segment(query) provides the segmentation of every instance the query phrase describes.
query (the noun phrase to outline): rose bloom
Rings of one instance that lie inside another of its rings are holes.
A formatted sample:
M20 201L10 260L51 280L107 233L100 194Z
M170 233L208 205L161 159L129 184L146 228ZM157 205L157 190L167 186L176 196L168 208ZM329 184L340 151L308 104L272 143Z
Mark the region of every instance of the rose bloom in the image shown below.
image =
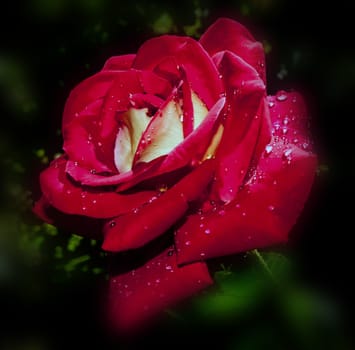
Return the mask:
M136 326L166 308L212 284L208 268L208 259L268 246L287 241L288 234L300 213L309 193L316 169L316 159L311 150L307 124L307 111L299 93L279 91L275 96L267 96L265 81L265 61L263 48L241 24L222 17L208 28L199 41L183 36L165 35L146 41L135 54L111 57L100 71L75 87L65 105L62 128L64 141L64 154L53 161L40 177L42 196L34 205L34 212L46 222L92 237L103 239L102 248L114 257L110 276L108 306L110 324L120 330Z

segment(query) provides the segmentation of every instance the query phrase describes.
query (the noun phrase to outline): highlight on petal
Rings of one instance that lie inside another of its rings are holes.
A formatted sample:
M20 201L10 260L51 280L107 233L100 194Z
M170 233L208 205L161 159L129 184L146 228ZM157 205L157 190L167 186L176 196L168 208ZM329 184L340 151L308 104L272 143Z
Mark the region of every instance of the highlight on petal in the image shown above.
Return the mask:
M140 206L157 193L154 191L142 191L131 194L120 194L108 190L104 191L100 189L84 188L76 184L70 180L65 172L66 162L65 158L59 158L52 162L48 169L42 172L40 178L41 190L48 201L52 206L65 213L70 214L82 215L97 218L110 218L128 212L133 209Z
M316 160L315 156L292 145L287 147L281 142L276 144L272 153L262 157L254 174L238 194L235 200L227 205L221 206L201 214L191 215L176 233L175 243L177 248L179 263L184 263L237 253L286 241L288 234L299 215L308 196L316 170Z
M213 283L208 271L207 266L201 262L191 264L180 267L177 264L173 248L171 247L139 268L127 273L110 277L109 288L109 296L108 309L110 325L113 329L117 329L121 331L126 331L136 329L144 325L145 322L158 314L166 308L174 305L185 298L195 294Z
M201 36L200 41L201 44L211 56L212 56L219 52L228 50L232 52L256 69L263 81L266 81L265 62L265 56L263 47L261 43L256 41L247 29L241 24L233 20L226 18L220 18L207 29L205 33Z

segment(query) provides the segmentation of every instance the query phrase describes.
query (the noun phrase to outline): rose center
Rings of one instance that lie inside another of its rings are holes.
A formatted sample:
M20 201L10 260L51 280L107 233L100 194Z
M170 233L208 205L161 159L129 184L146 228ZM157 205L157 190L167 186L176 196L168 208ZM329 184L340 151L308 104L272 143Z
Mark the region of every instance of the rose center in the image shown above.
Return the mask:
M132 170L137 163L145 162L149 162L161 156L167 155L178 145L184 140L184 126L183 105L175 100L171 100L160 110L152 117L148 116L148 108L139 109L131 108L120 117L120 124L116 139L114 153L114 159L117 170L122 173ZM196 129L203 121L207 115L208 111L205 105L193 91L191 97L193 109L193 129Z

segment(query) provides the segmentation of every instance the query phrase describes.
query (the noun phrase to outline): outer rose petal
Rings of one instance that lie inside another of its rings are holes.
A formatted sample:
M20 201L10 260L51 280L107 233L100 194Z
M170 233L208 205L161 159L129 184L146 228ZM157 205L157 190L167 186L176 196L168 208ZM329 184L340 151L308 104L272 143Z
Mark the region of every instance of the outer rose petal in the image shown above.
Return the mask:
M263 81L266 81L265 64L265 59L264 50L262 44L256 41L250 33L244 26L237 22L227 18L220 18L214 24L213 23L201 37L200 42L207 52L212 56L218 52L228 50L234 53L256 69Z
M111 326L120 330L131 330L141 325L145 321L165 308L170 306L185 298L194 294L205 288L213 283L209 274L207 267L204 263L196 263L180 267L177 266L176 259L173 248L170 248L141 267L130 272L110 278L109 297L108 311L110 315Z
M83 216L66 214L59 211L50 205L46 198L43 195L35 204L33 208L33 212L40 218L45 222L56 226L64 229L73 233L92 238L97 239L102 238L103 220L96 219Z
M235 201L224 207L201 215L190 216L187 221L177 232L175 242L177 249L179 263L185 263L202 259L226 255L266 246L287 240L287 234L294 224L301 211L309 193L316 169L316 157L294 146L286 146L281 142L274 144L274 151L262 157L254 175L239 193Z
M169 35L165 35L160 37L151 39L144 43L139 50L133 64L133 68L148 70L154 70L156 67L170 56L174 57L178 66L183 66L187 79L190 83L192 89L207 106L209 110L219 97L223 90L222 82L219 78L219 74L211 59L207 53L198 42L188 37L181 37Z
M102 70L125 70L130 69L135 58L135 54L125 54L127 55L115 56L114 56L110 58L106 61Z
M79 114L85 107L99 99L105 96L107 92L116 78L118 73L110 71L102 71L88 78L75 87L71 92L66 102L63 115L63 119L62 124L63 128Z
M311 150L311 145L308 124L309 120L306 107L302 96L296 92L279 91L275 96L268 96L268 104L270 111L270 115L272 123L274 135L283 139L287 142L292 143L306 150Z
M213 160L206 160L206 161L159 197L155 199L138 210L121 216L107 224L105 230L105 239L102 248L108 251L122 251L137 248L142 246L161 235L180 219L184 215L188 208L188 202L199 199L213 177L215 165Z
M133 209L140 206L151 198L157 192L149 191L142 191L137 193L124 195L109 191L103 191L99 189L83 188L74 184L68 177L65 172L66 161L63 157L51 162L51 166L41 173L40 180L42 192L52 206L65 213L70 214L82 215L97 218L110 218L128 212Z

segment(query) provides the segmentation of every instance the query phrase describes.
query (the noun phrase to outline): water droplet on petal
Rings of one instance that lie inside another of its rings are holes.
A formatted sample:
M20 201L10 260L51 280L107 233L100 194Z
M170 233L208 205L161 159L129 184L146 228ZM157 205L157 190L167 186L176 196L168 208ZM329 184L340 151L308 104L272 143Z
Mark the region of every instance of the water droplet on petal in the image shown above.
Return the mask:
M266 144L265 151L266 155L270 155L273 149L273 146L269 144L267 146Z
M203 232L208 235L209 234L211 233L211 230L209 229L207 229Z
M287 94L285 92L281 91L277 94L276 98L279 102L283 102L283 101L287 100Z
M170 265L168 265L164 268L167 270L172 270L172 266Z
M113 219L109 224L109 225L112 229L116 224L116 223Z
M156 283L160 283L160 279L158 277L155 281Z
M282 134L285 135L287 134L288 130L288 128L287 127L283 127L282 130Z
M82 193L81 191L81 196L82 198L86 198L87 193L84 191Z
M95 169L91 169L90 172L90 173L94 175L95 173L96 175L96 170Z
M292 149L288 149L284 151L283 154L286 158L289 158L292 153Z
M225 214L225 209L224 211L223 209L218 212L218 213L220 216L224 216Z
M172 256L174 254L174 250L169 250L167 254L168 256Z
M274 107L275 103L272 101L270 101L268 105L269 105L269 109L270 108Z
M269 205L268 208L269 211L274 211L275 209L276 208L272 205Z
M186 246L190 246L191 245L191 241L186 241L185 244Z
M97 203L97 200L93 199L95 200L92 200L92 203L95 204Z

